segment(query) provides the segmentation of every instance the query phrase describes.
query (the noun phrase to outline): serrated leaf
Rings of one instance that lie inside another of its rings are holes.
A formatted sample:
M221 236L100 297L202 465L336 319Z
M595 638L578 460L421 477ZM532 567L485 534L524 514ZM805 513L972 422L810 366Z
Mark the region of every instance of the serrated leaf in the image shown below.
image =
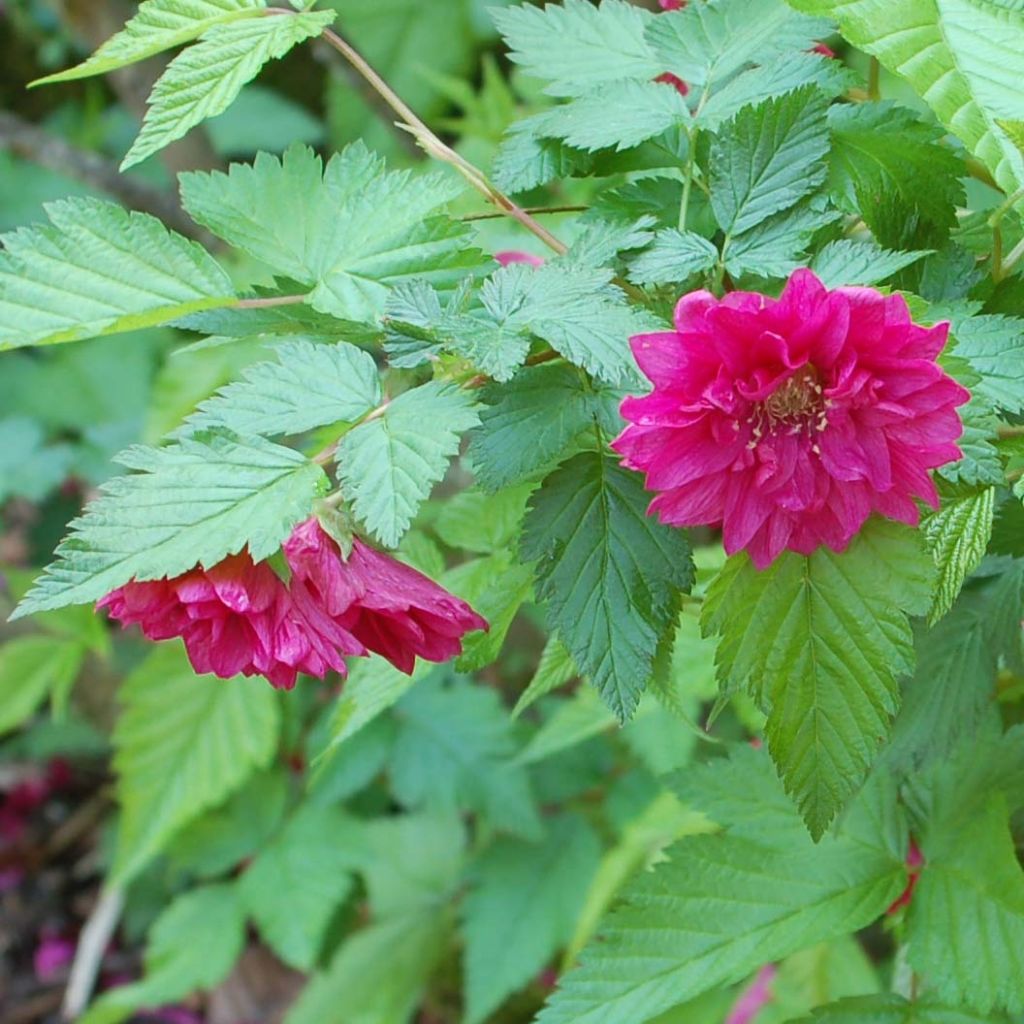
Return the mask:
M694 580L690 552L684 532L663 526L646 516L647 499L639 477L618 467L599 451L578 455L550 475L531 499L520 548L522 559L536 562L536 595L546 606L551 628L557 631L580 670L595 685L610 708L624 721L632 715L651 674L659 642L676 620L678 591L687 589Z
M23 228L0 237L0 349L75 341L98 335L130 331L167 322L195 311L236 304L233 286L224 271L200 245L168 231L154 216L128 212L116 204L93 199L73 198L46 205L50 224Z
M829 143L825 114L827 102L823 94L812 87L805 87L780 98L742 109L733 119L722 126L712 145L710 160L712 169L711 182L712 206L719 224L728 236L737 235L761 223L773 214L792 206L823 183L826 172L825 159Z
M979 1015L965 1009L944 1005L928 997L918 998L911 1002L893 994L874 995L851 997L823 1006L793 1024L993 1024L992 1018L987 1015Z
M621 394L606 385L590 383L573 367L554 365L524 368L506 387L486 387L481 393L484 403L480 410L480 426L470 434L469 454L477 480L486 490L494 491L529 478L547 469L567 452L576 438L588 430L592 434L596 425L607 435L617 435L623 424L617 410ZM524 434L530 437L530 445L520 443Z
M466 1022L472 1024L486 1019L508 995L525 985L569 938L600 855L600 841L584 819L564 814L550 822L543 840L533 844L503 839L489 848L475 869L475 886L464 903Z
M995 488L947 496L938 511L929 514L922 522L922 530L939 571L938 585L928 615L929 624L933 624L951 609L967 577L979 564L984 556L992 531L995 501Z
M865 778L898 705L898 678L913 671L914 653L908 613L924 614L931 603L934 572L931 558L912 530L884 520L871 520L842 555L823 548L808 557L787 552L764 572L757 572L746 554L734 555L709 589L702 615L704 630L722 635L717 658L720 680L726 691L746 686L768 715L766 731L769 749L788 791L793 794L813 836L818 839Z
M826 208L825 202L814 202L817 196L808 201L801 203L789 210L773 215L763 222L731 239L723 254L726 271L733 275L751 274L762 277L786 277L799 267L806 265L806 251L815 233L839 217L838 211Z
M682 232L676 229L665 229L658 232L651 246L632 261L629 271L629 279L634 283L642 285L655 285L680 282L697 273L708 270L718 261L718 250L708 239L691 231Z
M450 459L458 452L461 433L479 424L479 419L473 398L459 388L440 382L431 382L397 397L380 416L357 427L345 435L339 447L337 457L339 475L346 497L358 517L383 544L392 547L396 545L432 488L446 473Z
M643 215L633 218L623 219L619 217L608 219L595 215L590 215L579 222L580 230L569 246L568 252L553 259L558 265L588 268L605 267L613 264L621 252L645 248L654 238L653 227L658 223L654 215Z
M531 128L528 119L516 124L505 137L495 157L494 166L494 181L501 188L510 193L527 191L555 180L589 172L594 158L584 151L576 150L557 139L539 137Z
M538 700L577 676L578 672L571 656L555 634L548 638L533 676L529 685L519 698L512 712L513 717L517 717Z
M153 88L141 131L122 163L121 169L126 170L184 135L194 126L225 111L237 97L243 86L253 79L268 61L282 57L296 45L321 33L336 17L333 11L308 11L303 13L269 16L218 23L206 29L200 40L173 60Z
M559 4L549 4L542 8L524 5L494 12L494 20L510 49L509 57L529 74L551 82L545 91L554 96L577 96L602 83L631 78L650 80L662 71L645 36L645 30L652 20L650 13L622 0L604 0L598 8L583 0L565 0Z
M1024 320L1017 317L994 316L971 316L956 321L953 331L956 342L956 354L966 359L981 378L975 389L996 406L1012 413L1024 412Z
M865 926L881 914L906 883L901 854L906 841L891 787L878 784L859 799L837 835L816 846L806 834L791 806L787 825L775 834L746 835L732 831L686 837L669 848L666 861L638 878L626 891L624 903L605 920L598 939L582 955L582 966L568 974L538 1019L539 1024L642 1024L662 1012L715 987L737 982L766 962L774 962L802 948ZM756 778L771 778L771 767L762 755ZM728 761L718 766L728 772Z
M998 450L995 446L999 422L992 406L982 391L977 390L967 404L957 409L963 423L963 435L956 441L962 453L962 458L937 469L938 475L955 484L961 483L969 486L998 485L1005 483L1004 471Z
M673 128L686 128L693 121L686 101L673 84L625 79L621 81L602 83L590 92L571 100L567 103L532 117L527 123L530 131L543 138L559 139L575 148L590 152L610 148L620 152L634 147Z
M856 285L862 286L880 283L901 270L918 262L928 254L927 250L904 252L886 250L872 242L841 239L830 243L814 256L810 266L828 288Z
M878 58L881 64L904 79L926 101L946 128L960 137L972 153L987 166L1008 196L1024 187L1024 157L999 123L1000 118L1020 118L1019 82L1024 72L1024 12L989 0L789 0L792 6L804 12L835 17L845 38L855 46Z
M439 285L453 283L465 268L479 263L482 255L469 244L469 227L441 215L442 208L464 188L453 175L430 173L414 176L408 171L387 172L383 160L358 142L347 147L324 166L312 149L292 146L281 158L259 153L253 165L233 164L228 173L195 173L182 175L182 201L192 217L223 239L312 290L309 300L318 311L352 321L375 321L383 312L392 285L415 277Z
M279 834L261 850L242 876L239 886L239 896L246 910L254 919L263 938L284 961L299 970L310 971L316 964L330 921L350 890L352 857L345 845L350 824L336 808L313 806L301 808Z
M7 640L0 648L0 734L16 728L33 714L50 693L66 692L73 683L85 656L86 648L75 639L58 639L43 635L28 635Z
M254 437L244 441L229 433L209 432L160 449L138 446L121 453L117 461L135 472L109 480L83 514L71 524L70 533L57 549L55 562L48 566L11 618L19 618L37 611L94 601L131 580L152 580L180 575L198 565L208 568L246 547L256 562L273 555L295 525L310 515L315 499L324 493L328 481L321 468L297 452Z
M275 350L279 362L259 363L243 371L241 380L222 388L216 396L203 402L182 429L190 433L212 428L223 428L240 435L272 436L297 434L341 421L350 422L360 419L381 402L381 388L376 364L371 354L349 345L315 345L302 340L282 345Z
M280 720L279 706L274 691L260 680L221 680L194 674L179 643L158 646L126 681L120 695L125 707L114 732L115 764L119 779L120 819L114 877L123 882L133 877L159 852L178 829L207 810L218 805L256 770L267 766L276 751Z
M145 59L161 52L192 41L217 24L262 15L266 6L265 0L146 0L121 31L106 42L87 60L78 66L37 80L35 85L71 80L105 73Z
M175 899L157 919L149 934L144 960L145 974L142 980L114 988L100 998L79 1020L81 1024L115 1024L132 1016L139 1009L170 1004L200 989L211 989L227 975L242 951L245 937L244 917L233 885L225 883L197 888Z

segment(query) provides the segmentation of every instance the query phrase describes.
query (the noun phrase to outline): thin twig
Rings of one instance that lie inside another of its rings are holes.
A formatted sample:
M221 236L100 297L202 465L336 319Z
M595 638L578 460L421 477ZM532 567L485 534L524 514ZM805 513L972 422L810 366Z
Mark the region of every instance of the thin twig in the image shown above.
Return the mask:
M308 295L289 295L261 298L241 299L234 308L247 309L259 309L301 304L307 301Z
M106 951L119 921L124 905L124 891L119 887L113 886L103 890L100 897L82 931L71 968L61 1012L66 1021L75 1021L80 1017L89 1001Z
M546 207L532 207L524 208L524 212L532 216L579 212L585 212L590 208L586 205L576 204ZM462 215L458 219L465 222L480 221L500 218L508 215L503 211L495 210Z

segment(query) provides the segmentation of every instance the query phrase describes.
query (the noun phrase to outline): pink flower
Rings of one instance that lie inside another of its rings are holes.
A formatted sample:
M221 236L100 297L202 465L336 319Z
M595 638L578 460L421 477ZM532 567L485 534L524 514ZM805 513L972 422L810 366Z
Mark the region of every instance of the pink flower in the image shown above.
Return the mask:
M461 653L463 635L472 630L488 630L488 623L468 605L420 573L355 539L350 556L344 560L336 544L313 518L298 527L284 545L284 553L293 573L291 588L297 604L317 606L368 649L382 655L403 672L412 673L416 655L430 661L443 662Z
M751 1024L760 1012L773 998L771 986L778 972L773 964L762 967L751 983L743 990L727 1016L725 1024Z
M680 95L685 97L689 92L689 87L687 83L676 75L671 72L665 72L654 79L654 82L672 85L678 91Z
M836 59L836 54L829 46L822 42L819 42L813 47L811 52L819 54L828 58Z
M680 10L686 6L688 0L659 0L661 8L666 11Z
M173 579L148 582L131 582L104 597L97 605L125 626L138 624L149 639L159 641L181 635L194 670L227 678L238 674L266 676L277 688L292 689L299 671L322 679L329 668L345 674L344 654L366 654L366 648L304 597L297 601L266 563L254 564L247 552L229 557L209 570L198 568Z
M924 857L915 840L911 838L906 859L906 864L908 872L908 883L903 892L889 907L886 912L887 915L892 915L911 903L917 883L924 865Z
M73 961L76 948L76 942L56 933L45 930L33 955L33 966L36 978L41 982L47 982L57 977Z
M955 442L963 430L956 409L971 396L934 362L949 336L947 323L928 328L913 324L905 299L866 288L828 289L807 269L793 273L779 299L737 291L720 300L703 290L682 297L675 311L675 331L635 336L630 343L640 368L655 385L650 395L624 400L621 413L630 423L614 443L627 467L644 472L648 489L657 493L648 510L669 525L721 524L728 554L747 548L757 568L764 569L786 548L808 555L822 544L841 552L873 512L910 524L919 522L918 498L937 508L938 496L928 471L961 457Z
M513 250L499 252L494 255L494 259L503 267L517 263L527 264L536 267L544 265L544 259L540 257L526 252Z

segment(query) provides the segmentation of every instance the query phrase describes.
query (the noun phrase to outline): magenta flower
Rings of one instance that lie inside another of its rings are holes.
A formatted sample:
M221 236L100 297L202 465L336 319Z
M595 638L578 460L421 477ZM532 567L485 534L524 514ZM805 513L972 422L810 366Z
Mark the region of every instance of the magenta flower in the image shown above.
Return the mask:
M645 473L647 489L657 493L648 510L669 525L721 524L728 554L747 548L757 568L766 568L785 548L808 555L822 545L841 552L873 512L913 525L919 521L918 498L937 508L938 496L928 471L961 457L956 441L963 429L955 408L969 400L970 393L944 373L935 360L948 338L948 323L928 328L913 324L905 299L866 288L827 289L810 270L797 270L777 300L757 293L733 292L721 300L703 290L682 297L675 311L675 331L635 336L630 343L639 366L655 387L649 395L624 400L621 412L629 424L614 443L626 466Z
M678 76L671 72L664 72L653 80L658 83L672 85L680 95L685 97L690 91L687 83Z
M686 6L687 0L659 0L661 8L666 11L679 10Z
M536 267L542 266L545 262L543 258L523 251L513 250L495 252L494 259L503 267L518 263L525 264Z
M469 631L489 629L487 622L465 603L417 571L368 546L356 538L348 559L343 559L336 543L323 530L315 518L298 526L284 546L284 552L293 574L291 589L297 604L316 606L369 650L380 654L402 671L411 674L417 656L436 662L446 661L462 652L462 636Z
M125 626L138 624L147 638L158 641L181 635L194 670L227 678L238 674L266 676L277 688L291 689L299 671L322 679L329 668L345 674L343 654L366 655L365 647L320 610L304 601L295 601L284 584L264 562L256 566L246 552L230 557L208 570L198 568L173 579L148 582L131 582L104 597L97 605Z
M751 1024L763 1008L773 1000L772 984L778 973L774 965L769 964L761 968L753 980L741 993L726 1018L726 1024Z

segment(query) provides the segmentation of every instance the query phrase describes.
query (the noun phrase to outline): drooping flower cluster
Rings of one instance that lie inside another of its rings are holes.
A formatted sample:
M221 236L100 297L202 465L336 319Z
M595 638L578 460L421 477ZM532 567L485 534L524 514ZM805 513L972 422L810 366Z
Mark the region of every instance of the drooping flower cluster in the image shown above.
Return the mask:
M624 400L621 412L629 424L614 444L628 467L645 473L648 490L657 493L648 510L670 526L721 525L727 553L747 549L757 568L765 568L786 548L808 555L822 545L841 552L873 512L914 525L920 520L915 498L937 507L938 496L928 471L961 457L955 442L963 430L956 408L971 397L935 363L948 337L948 323L928 328L913 323L905 299L866 288L827 289L809 269L794 272L779 299L738 291L719 299L704 290L684 296L676 307L674 331L636 336L630 342L640 368L655 386L649 395Z
M292 689L299 672L322 679L330 669L346 675L345 657L380 653L403 672L411 672L417 656L440 662L460 653L463 634L489 625L466 604L417 571L355 540L348 560L343 559L338 547L313 517L296 528L283 547L293 577L287 585L266 563L254 564L247 552L231 556L209 569L196 568L177 578L125 584L97 603L124 626L137 624L149 639L158 641L181 636L195 671L221 677L263 675L277 688Z

